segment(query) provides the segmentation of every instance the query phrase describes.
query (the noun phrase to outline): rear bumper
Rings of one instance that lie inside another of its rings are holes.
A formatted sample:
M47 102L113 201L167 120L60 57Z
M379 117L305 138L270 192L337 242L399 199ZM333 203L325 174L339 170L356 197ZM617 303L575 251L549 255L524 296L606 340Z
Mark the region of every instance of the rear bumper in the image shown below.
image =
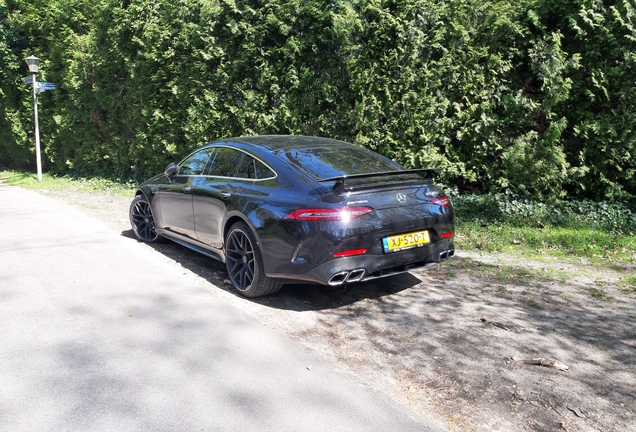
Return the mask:
M454 245L452 239L444 239L433 244L408 250L385 254L365 254L351 257L335 258L321 264L302 274L268 274L267 276L284 282L305 281L328 285L340 285L346 283L365 281L397 274L416 269L433 265L451 258L454 254Z

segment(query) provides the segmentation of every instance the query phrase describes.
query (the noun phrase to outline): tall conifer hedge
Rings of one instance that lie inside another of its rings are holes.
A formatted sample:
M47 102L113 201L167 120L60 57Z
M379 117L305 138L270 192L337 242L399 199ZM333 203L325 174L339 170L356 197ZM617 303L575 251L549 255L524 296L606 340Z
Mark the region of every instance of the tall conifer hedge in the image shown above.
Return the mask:
M411 167L438 166L443 181L464 191L511 191L519 195L550 199L570 195L605 200L636 199L636 45L636 3L632 0L610 2L599 0L350 0L270 0L8 0L0 4L0 164L17 167L34 165L30 90L20 79L28 73L22 59L32 54L44 59L38 79L58 83L58 90L40 95L40 124L47 171L140 179L157 172L206 142L230 136L258 134L311 134L343 139L367 146Z

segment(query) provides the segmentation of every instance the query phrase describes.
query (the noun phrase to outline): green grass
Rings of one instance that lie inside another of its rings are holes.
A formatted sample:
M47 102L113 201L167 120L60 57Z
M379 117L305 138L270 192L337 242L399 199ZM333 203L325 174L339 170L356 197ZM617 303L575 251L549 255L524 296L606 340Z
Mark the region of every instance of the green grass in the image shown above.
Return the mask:
M581 228L547 227L542 228L510 226L504 223L496 225L483 226L474 222L457 223L456 245L457 249L480 250L487 252L503 252L515 255L522 255L537 259L548 256L552 259L562 259L583 258L606 264L608 259L615 263L628 263L636 261L636 236L605 231L597 228Z
M589 291L592 296L593 297L597 299L602 300L606 298L606 293L602 290L600 290L596 288L589 288Z
M531 271L527 269L508 266L501 267L492 267L491 275L493 278L502 282L513 281L527 281L533 278L534 276Z
M527 305L532 308L542 310L543 308L540 304L536 302L537 301L531 298L527 300Z
M628 276L624 278L624 283L635 288L636 288L636 276Z
M490 264L466 258L458 257L440 264L439 269L448 275L452 273L453 276L460 274L471 274L478 275L482 280L481 288L488 288L493 286L500 290L505 291L508 284L532 287L541 287L545 284L562 279L561 275L538 268L525 268L515 265L502 265Z
M543 269L543 276L551 278L554 280L560 281L561 283L565 283L569 279L576 274L578 275L586 273L584 272L568 272L551 267L549 268Z
M620 285L622 285L624 293L629 294L636 292L636 276L626 276L620 283Z
M131 182L125 183L119 183L107 179L95 178L76 178L64 176L57 177L44 172L42 182L39 182L35 173L23 171L14 171L6 170L0 172L0 181L10 185L17 186L32 190L51 191L64 191L69 192L76 191L85 192L106 191L121 196L130 197L134 194L135 184Z

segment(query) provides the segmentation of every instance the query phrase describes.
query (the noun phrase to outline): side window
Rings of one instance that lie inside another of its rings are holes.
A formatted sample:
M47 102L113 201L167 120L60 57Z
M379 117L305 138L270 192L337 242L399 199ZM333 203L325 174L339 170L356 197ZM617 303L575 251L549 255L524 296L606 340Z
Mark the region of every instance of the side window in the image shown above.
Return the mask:
M218 148L214 158L209 167L206 171L206 175L226 177L234 177L244 154L238 150L222 147L224 148Z
M245 155L241 163L238 168L236 176L238 178L255 179L255 172L254 168L255 164L255 160L251 156Z
M264 164L258 160L248 155L245 155L238 169L236 177L240 178L253 179L260 179L271 178L275 177L275 173Z
M261 162L257 160L255 160L255 170L256 178L259 179L264 179L276 177L276 175L271 169Z
M203 172L210 157L214 152L215 148L209 148L198 151L190 156L179 165L178 175L188 176L193 175L201 175Z

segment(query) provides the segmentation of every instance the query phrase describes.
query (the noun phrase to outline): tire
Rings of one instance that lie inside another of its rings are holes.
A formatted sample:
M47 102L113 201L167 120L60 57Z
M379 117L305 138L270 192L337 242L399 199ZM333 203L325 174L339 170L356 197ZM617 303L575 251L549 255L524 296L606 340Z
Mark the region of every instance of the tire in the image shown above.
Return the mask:
M129 215L132 228L135 235L140 241L147 243L159 243L164 239L157 234L151 207L149 202L143 194L140 194L135 197L130 206Z
M225 247L226 268L230 280L235 289L243 296L252 298L276 293L283 285L273 281L265 275L262 256L255 237L250 228L243 222L236 222L229 230L226 238Z

